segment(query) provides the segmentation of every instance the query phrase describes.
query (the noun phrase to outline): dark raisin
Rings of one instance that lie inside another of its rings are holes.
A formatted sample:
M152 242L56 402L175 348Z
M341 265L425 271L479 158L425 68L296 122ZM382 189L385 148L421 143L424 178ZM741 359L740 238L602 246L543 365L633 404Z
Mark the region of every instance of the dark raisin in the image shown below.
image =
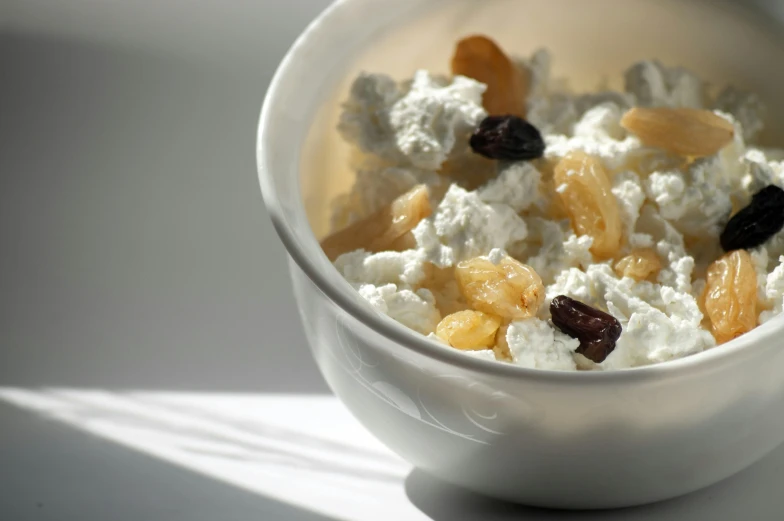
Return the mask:
M784 227L784 190L774 185L770 185L762 189L754 195L750 204L741 210L730 219L720 237L720 242L723 249L728 252L739 249L749 249L761 245Z
M550 309L553 323L560 331L580 341L577 352L596 363L602 363L614 349L622 330L621 324L613 316L564 295L555 297L551 302Z
M520 160L529 160L542 157L545 149L544 141L538 129L520 117L511 115L503 116L488 116L480 124L470 138L470 145L474 152L491 159Z

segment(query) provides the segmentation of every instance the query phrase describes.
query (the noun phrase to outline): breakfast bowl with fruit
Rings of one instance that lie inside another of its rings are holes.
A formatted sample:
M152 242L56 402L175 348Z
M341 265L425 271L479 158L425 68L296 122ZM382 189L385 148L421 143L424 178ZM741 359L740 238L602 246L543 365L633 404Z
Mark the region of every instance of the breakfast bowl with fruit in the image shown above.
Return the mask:
M739 3L598 0L586 3L491 0L484 2L344 0L333 5L305 31L282 63L265 100L258 133L259 176L266 205L287 251L302 323L319 368L333 391L373 434L412 464L458 486L503 499L547 507L596 508L628 506L666 499L708 486L752 464L784 440L784 321L784 149L776 148L784 107L776 105L776 76L767 65L784 56L768 20ZM731 46L744 40L746 55Z

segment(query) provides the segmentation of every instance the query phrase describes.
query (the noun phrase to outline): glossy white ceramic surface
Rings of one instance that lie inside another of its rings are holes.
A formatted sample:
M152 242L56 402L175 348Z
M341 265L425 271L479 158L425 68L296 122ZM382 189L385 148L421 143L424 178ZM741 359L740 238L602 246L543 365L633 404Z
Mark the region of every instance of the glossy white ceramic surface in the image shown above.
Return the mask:
M735 341L703 354L671 363L614 373L562 373L532 370L471 358L438 345L373 312L340 278L320 251L310 227L322 224L328 195L339 190L345 153L332 132L337 100L345 94L346 81L359 67L405 75L412 68L443 62L455 37L472 31L493 32L506 47L529 53L537 42L554 47L566 70L573 66L580 83L590 83L640 57L654 56L692 66L712 79L727 78L770 94L780 72L764 73L765 60L778 59L784 51L762 24L732 8L716 9L717 3L634 0L607 0L576 3L560 0L550 2L487 0L482 2L419 0L347 0L339 2L312 24L284 60L269 91L261 117L257 152L262 191L275 225L288 250L295 294L315 359L332 389L370 431L409 462L446 480L484 494L533 505L568 508L622 507L665 499L696 490L738 472L777 446L784 438L784 351L781 340L782 322L777 319ZM741 38L758 51L753 59L719 42ZM600 32L584 25L592 19L602 23ZM628 25L629 17L647 24Z

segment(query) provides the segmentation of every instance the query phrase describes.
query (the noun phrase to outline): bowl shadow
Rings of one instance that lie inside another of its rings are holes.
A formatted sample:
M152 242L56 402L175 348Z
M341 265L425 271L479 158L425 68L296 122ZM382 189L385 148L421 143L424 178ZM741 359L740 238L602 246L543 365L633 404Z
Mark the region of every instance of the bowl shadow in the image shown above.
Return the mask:
M613 510L573 511L544 509L507 502L480 495L439 479L419 469L414 469L405 480L405 492L411 503L434 521L474 521L478 519L485 521L525 520L570 521L600 520L605 521L650 521L663 519L729 521L741 519L779 520L784 508L784 497L781 493L780 483L784 480L784 444L761 461L746 470L711 487L674 499L645 506Z

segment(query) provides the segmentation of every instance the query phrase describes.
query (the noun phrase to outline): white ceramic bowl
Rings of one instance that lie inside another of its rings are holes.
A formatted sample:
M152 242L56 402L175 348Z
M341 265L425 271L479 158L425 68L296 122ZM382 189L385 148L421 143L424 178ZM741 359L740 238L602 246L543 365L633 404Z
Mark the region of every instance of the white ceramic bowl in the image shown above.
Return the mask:
M670 498L710 485L743 469L776 447L784 438L784 345L782 321L773 321L736 340L705 353L661 365L616 372L567 373L533 370L472 358L437 345L370 309L338 274L322 253L311 229L323 234L327 199L345 187L345 150L333 132L338 101L345 96L347 83L360 67L407 77L419 66L445 71L449 51L457 37L474 31L494 35L506 48L528 54L539 43L553 48L560 70L588 83L605 74L615 74L640 57L656 57L690 66L710 78L735 81L775 98L776 86L784 84L782 73L765 65L782 62L778 39L741 13L718 9L718 3L647 0L482 0L345 0L332 6L306 30L284 59L270 88L262 112L258 137L258 166L263 195L275 225L289 253L292 280L304 327L319 367L334 392L372 433L409 462L447 481L487 495L538 506L570 508L622 507Z

